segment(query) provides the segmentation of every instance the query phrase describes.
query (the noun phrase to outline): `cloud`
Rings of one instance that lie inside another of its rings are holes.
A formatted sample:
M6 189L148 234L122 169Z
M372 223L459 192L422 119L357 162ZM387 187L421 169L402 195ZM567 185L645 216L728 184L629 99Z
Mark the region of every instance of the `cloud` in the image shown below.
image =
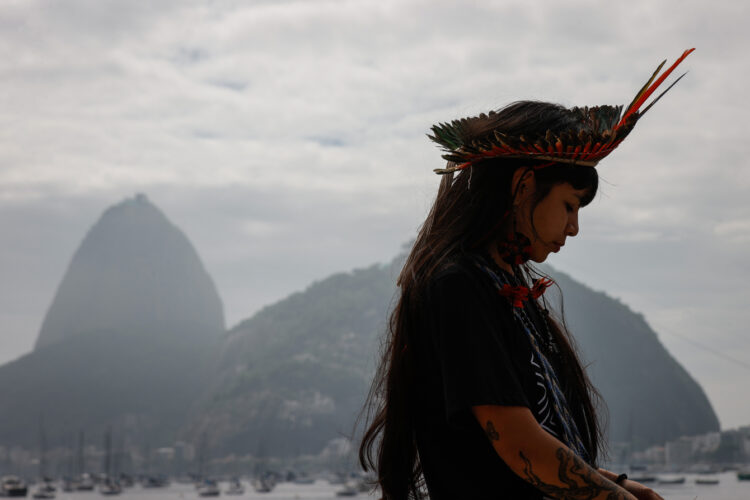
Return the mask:
M678 306L695 307L704 320L720 322L719 312L748 321L739 303L749 271L744 257L750 250L746 196L750 182L744 151L745 83L750 72L745 21L750 11L744 3L669 2L603 3L584 0L542 6L523 2L361 1L318 0L246 2L172 1L151 2L76 0L7 2L0 5L0 71L4 84L0 132L0 230L8 242L0 251L0 268L24 287L2 286L0 312L24 336L33 336L78 240L104 207L143 190L190 236L216 280L232 322L328 273L388 259L416 232L439 182L430 171L441 164L438 151L424 136L432 123L484 112L520 98L551 100L567 105L626 104L663 58L675 59L688 46L699 48L683 65L690 73L643 118L626 142L598 169L604 180L599 198L582 213L581 235L558 258L559 265L587 283L622 297L648 317L661 318ZM750 405L742 408L719 408L724 423L750 423ZM723 383L704 369L700 381ZM698 320L680 326L698 335ZM727 287L720 276L737 276Z
M716 226L714 230L717 235L721 236L734 243L742 242L743 243L750 242L750 219L742 219L738 220L731 220L720 223Z

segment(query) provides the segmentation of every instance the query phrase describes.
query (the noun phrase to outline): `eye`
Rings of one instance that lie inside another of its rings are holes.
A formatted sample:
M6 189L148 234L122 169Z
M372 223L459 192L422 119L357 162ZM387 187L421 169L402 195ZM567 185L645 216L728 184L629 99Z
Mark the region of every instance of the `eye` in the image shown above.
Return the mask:
M573 212L574 210L574 209L573 205L567 202L565 202L565 207L568 212Z

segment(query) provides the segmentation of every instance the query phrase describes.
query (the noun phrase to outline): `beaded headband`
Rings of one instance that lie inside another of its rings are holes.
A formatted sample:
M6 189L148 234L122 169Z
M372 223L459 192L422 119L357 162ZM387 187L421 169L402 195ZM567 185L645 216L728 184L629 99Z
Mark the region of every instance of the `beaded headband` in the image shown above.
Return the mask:
M511 135L495 130L481 137L466 140L466 127L475 118L465 118L435 125L431 128L433 135L427 135L430 139L440 145L446 153L442 157L451 163L446 168L433 170L440 175L460 170L487 158L519 158L550 161L534 168L540 168L558 163L588 166L592 167L618 147L643 115L687 73L680 76L643 110L639 111L645 102L679 64L695 49L685 51L676 62L657 78L666 60L660 64L623 113L623 106L604 105L600 106L566 109L577 125L567 130L554 133L549 130L538 136ZM488 118L487 114L478 118ZM489 117L496 113L490 112Z

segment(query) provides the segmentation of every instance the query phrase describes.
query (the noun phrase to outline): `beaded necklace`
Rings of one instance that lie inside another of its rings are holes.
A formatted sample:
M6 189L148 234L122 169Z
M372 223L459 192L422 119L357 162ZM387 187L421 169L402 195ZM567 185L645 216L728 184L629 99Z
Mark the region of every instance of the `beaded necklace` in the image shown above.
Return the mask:
M541 348L541 344L545 345L551 354L558 354L558 350L548 325L546 317L542 317L545 328L545 336L541 335L522 304L519 308L511 298L513 315L516 322L526 334L530 342L532 350L539 362L546 390L552 396L551 400L553 408L562 429L562 439L566 445L586 462L588 458L588 454L582 441L581 436L575 421L570 413L568 404L557 377L555 370ZM508 273L497 267L491 259L487 257L476 256L474 260L475 265L491 278L500 295L510 298L506 292L508 287L529 289L519 282L519 278ZM532 301L533 307L538 307L534 296L529 295L526 300Z

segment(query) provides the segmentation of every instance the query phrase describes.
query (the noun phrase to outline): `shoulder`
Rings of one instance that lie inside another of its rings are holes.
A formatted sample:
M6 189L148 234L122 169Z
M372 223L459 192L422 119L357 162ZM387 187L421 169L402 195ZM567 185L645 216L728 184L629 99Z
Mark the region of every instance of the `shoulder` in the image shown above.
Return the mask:
M431 276L427 284L427 292L431 302L439 302L443 305L474 309L478 306L488 306L495 303L496 291L492 282L474 263L468 256L451 260Z
M469 290L475 287L482 282L477 274L477 270L467 258L462 258L449 261L433 274L428 281L428 288L433 292L456 290Z

